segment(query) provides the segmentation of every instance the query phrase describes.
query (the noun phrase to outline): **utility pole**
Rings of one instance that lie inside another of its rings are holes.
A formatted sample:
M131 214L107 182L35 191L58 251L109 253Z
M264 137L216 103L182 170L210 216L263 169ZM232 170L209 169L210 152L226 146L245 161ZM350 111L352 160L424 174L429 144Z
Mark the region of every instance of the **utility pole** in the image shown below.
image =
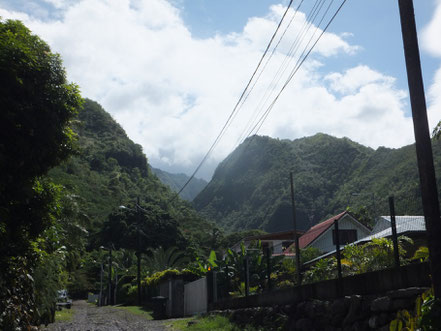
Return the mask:
M138 304L140 307L141 303L141 262L140 241L140 223L141 217L140 212L141 212L139 204L140 202L139 196L137 199L136 209L137 217L137 254L136 252L137 260L137 284Z
M103 304L102 300L103 294L103 262L101 259L100 268L100 288L99 301L98 306L102 306Z
M300 254L299 241L297 232L296 215L296 211L294 195L293 175L291 171L290 173L291 197L292 207L293 226L294 230L295 250L296 265L297 275L297 285L301 285L301 271L300 258Z
M337 269L338 275L338 279L341 280L342 278L341 256L340 249L340 242L339 233L338 220L335 220L334 223L334 231L335 235L334 236L336 249Z
M399 267L400 265L399 254L398 237L397 239L396 221L395 214L394 197L390 195L389 200L390 213L391 221L391 225L392 235L393 245L394 255L395 267Z
M427 114L418 43L414 13L413 0L398 0L406 66L412 111L418 166L422 197L423 210L425 218L428 243L434 292L436 298L441 298L441 226L440 213L433 158Z
M112 286L111 279L112 261L112 247L113 246L109 245L109 258L108 275L108 305L111 305L112 303L111 296L112 298Z

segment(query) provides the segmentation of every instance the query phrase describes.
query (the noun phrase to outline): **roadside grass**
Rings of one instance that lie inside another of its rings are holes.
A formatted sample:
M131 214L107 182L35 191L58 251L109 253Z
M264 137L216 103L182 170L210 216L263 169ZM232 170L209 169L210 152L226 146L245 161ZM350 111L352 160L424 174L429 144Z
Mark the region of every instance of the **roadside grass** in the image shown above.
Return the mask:
M144 307L140 306L121 306L117 307L114 307L118 309L124 310L131 313L136 315L141 316L148 320L153 320L152 313L152 311Z
M69 309L63 308L63 309L59 311L57 310L55 313L55 322L68 322L72 320L73 318L74 313L73 309Z
M244 327L246 328L241 328L230 322L228 318L221 316L213 316L209 316L201 317L194 317L181 319L174 321L170 323L165 323L166 326L171 328L171 330L176 331L181 331L185 330L192 331L206 330L227 331L254 331L259 330L250 326Z

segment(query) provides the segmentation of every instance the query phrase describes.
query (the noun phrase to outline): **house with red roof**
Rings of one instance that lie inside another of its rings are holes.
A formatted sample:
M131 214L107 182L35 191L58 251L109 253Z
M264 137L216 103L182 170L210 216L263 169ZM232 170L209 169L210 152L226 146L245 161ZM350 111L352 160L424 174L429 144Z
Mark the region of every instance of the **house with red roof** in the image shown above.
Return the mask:
M317 247L322 253L326 253L335 250L335 232L334 223L338 221L339 235L339 239L340 245L345 245L354 242L371 234L371 230L359 222L351 213L345 211L323 222L317 224L311 228L299 238L299 246L301 249L309 247ZM294 243L283 253L286 255L294 255L295 249Z

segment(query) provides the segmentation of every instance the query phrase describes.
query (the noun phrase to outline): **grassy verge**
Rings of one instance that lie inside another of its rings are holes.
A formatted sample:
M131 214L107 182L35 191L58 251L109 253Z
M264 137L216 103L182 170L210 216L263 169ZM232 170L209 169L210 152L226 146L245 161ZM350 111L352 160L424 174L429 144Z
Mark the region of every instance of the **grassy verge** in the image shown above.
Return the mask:
M64 308L64 309L55 312L55 321L58 322L68 322L72 320L73 318L74 313L73 309L68 309Z
M208 316L204 317L196 317L181 319L174 321L170 323L164 323L174 331L181 331L185 330L192 331L206 330L227 331L255 331L256 329L252 327L240 328L229 321L229 319L225 317L221 316Z
M124 310L131 313L141 316L148 320L152 320L153 319L152 315L152 311L145 308L141 306L121 306L119 307L115 307L118 309Z

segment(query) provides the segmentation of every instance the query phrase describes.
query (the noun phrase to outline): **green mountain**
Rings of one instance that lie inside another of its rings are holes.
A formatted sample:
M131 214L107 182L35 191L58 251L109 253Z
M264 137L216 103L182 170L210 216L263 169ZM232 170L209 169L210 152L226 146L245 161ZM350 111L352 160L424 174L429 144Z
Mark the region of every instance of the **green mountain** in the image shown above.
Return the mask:
M131 141L121 127L98 103L86 99L83 109L79 114L75 129L78 136L78 148L79 152L61 165L51 170L48 175L55 183L64 186L66 190L75 196L83 214L89 222L88 229L92 233L101 229L109 214L122 205L128 205L140 198L141 203L152 203L169 213L179 225L181 232L191 241L203 245L204 241L209 241L207 234L213 232L213 225L201 218L189 203L181 199L167 186L163 184L151 170L146 157L143 153L141 146Z
M190 177L182 173L176 174L170 173L157 168L151 167L151 171L160 179L162 183L170 187L174 192L178 192L188 180ZM179 194L181 198L188 201L192 201L205 187L209 183L202 179L197 178L193 178L182 192Z
M217 168L211 181L206 187L193 201L194 206L201 214L214 221L228 231L257 228L270 232L283 230L292 228L292 213L290 187L290 171L293 177L298 225L300 229L306 229L330 216L342 211L349 206L357 212L364 213L371 217L376 215L389 213L388 196L395 195L396 214L422 214L415 149L414 145L393 149L381 147L375 150L356 143L346 138L339 139L325 134L316 135L291 141L259 136L249 138L224 160ZM441 141L434 141L433 145L436 170L441 169Z

